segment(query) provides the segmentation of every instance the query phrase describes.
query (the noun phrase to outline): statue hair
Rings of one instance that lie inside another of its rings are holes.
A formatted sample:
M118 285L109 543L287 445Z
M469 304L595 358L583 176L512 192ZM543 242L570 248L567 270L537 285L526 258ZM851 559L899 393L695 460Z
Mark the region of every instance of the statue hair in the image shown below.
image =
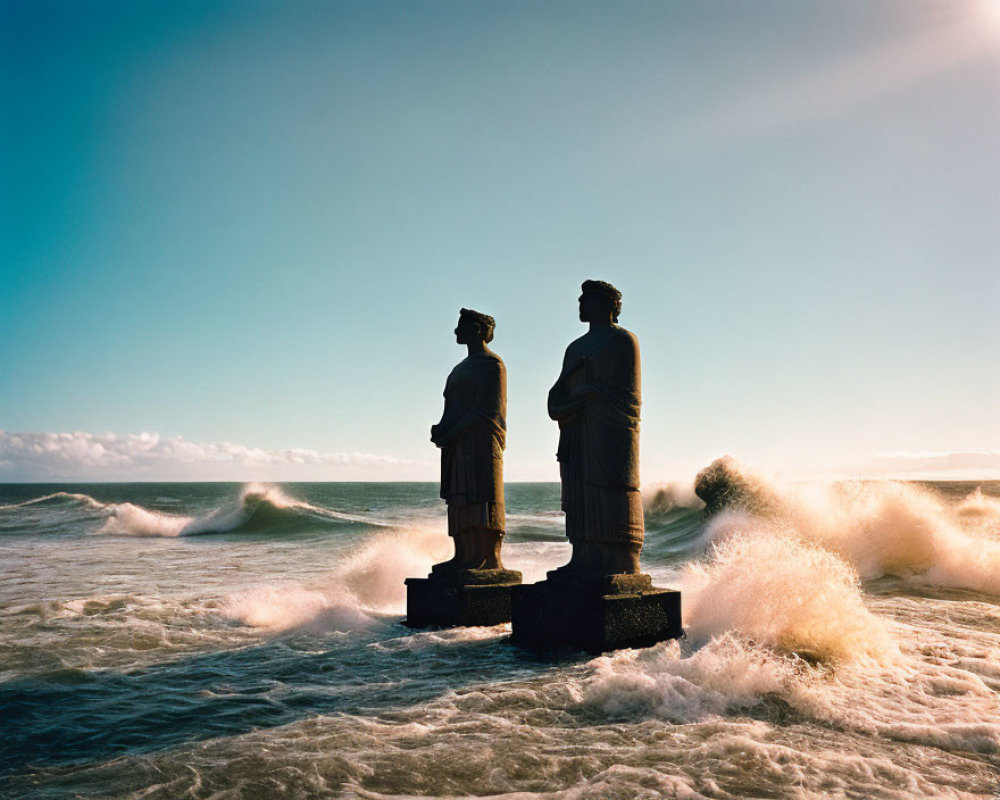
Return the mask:
M608 300L612 314L612 319L614 323L618 322L622 306L621 300L622 296L621 292L611 284L600 280L585 280L581 286L583 293L590 292L599 294Z
M471 309L460 308L460 318L469 318L479 325L485 343L491 342L494 337L495 321L493 317L488 315Z

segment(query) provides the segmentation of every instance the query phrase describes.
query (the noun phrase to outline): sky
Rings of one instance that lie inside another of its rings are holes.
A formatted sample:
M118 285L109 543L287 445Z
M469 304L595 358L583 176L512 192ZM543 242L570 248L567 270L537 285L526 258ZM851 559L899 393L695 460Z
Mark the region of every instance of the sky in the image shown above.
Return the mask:
M556 430L544 407L567 344L585 331L576 314L579 284L590 277L612 282L624 293L621 323L640 339L643 378L642 481L684 480L723 453L761 470L788 475L881 473L1000 478L1000 0L677 0L601 2L447 0L242 2L0 0L0 480L435 480L439 459L427 433L441 415L444 379L465 353L452 336L459 307L473 307L497 318L495 348L508 369L507 480L557 480Z

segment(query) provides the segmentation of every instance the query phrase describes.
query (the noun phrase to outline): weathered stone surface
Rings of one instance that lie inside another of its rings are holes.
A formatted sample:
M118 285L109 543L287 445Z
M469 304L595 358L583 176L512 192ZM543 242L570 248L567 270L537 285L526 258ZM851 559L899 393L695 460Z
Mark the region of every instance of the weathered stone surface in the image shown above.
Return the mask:
M504 568L492 569L464 569L448 568L440 564L433 566L430 578L454 585L487 585L511 583L516 584L521 583L522 576L521 572Z
M559 570L554 570L547 573L547 581L550 586L570 591L579 591L604 595L626 593L647 592L653 590L652 578L645 573L631 574L591 575L572 573L566 573Z
M485 626L501 624L511 620L511 591L521 584L521 572L509 570L465 570L466 573L493 573L489 575L479 574L465 577L477 582L461 583L457 574L440 577L433 575L429 578L409 578L405 581L407 588L407 616L404 624L410 627L451 626Z
M645 590L601 593L592 587L575 587L568 581L556 580L514 587L512 600L513 643L534 649L550 649L554 647L573 647L596 653L627 647L648 646L664 640L682 636L680 592L654 587Z

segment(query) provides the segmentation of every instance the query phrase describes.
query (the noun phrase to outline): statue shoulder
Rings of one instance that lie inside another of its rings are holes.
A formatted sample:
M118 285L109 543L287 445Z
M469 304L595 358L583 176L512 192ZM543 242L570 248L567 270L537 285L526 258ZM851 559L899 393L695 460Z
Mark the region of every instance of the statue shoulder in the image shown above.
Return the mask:
M614 335L612 339L612 344L613 350L619 358L626 358L637 364L640 356L638 340L636 336L629 330L616 326L614 330Z
M615 339L622 344L638 350L638 340L634 333L626 329L619 326L615 326L614 331Z
M497 369L501 371L505 371L505 363L499 355L492 351L487 350L482 355L484 366L489 369Z
M585 333L576 339L570 342L565 351L566 356L569 357L588 349L589 338L588 338L589 334Z

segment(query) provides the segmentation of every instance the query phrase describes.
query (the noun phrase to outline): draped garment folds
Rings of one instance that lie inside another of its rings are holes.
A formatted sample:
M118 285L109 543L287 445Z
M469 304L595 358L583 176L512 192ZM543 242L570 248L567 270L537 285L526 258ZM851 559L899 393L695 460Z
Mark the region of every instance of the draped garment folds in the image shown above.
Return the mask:
M503 455L506 433L506 372L502 359L488 352L469 356L458 364L449 375L444 391L445 411L442 423L448 438L441 448L441 481L440 496L448 502L449 534L471 528L491 530L502 535L505 529L505 510L503 476Z
M581 337L567 347L562 374L552 392L565 397L579 384L588 384L594 391L593 398L559 421L560 435L557 455L562 479L562 508L566 513L566 529L569 540L642 545L644 525L638 473L640 402L640 368L638 342L632 333L615 325Z

